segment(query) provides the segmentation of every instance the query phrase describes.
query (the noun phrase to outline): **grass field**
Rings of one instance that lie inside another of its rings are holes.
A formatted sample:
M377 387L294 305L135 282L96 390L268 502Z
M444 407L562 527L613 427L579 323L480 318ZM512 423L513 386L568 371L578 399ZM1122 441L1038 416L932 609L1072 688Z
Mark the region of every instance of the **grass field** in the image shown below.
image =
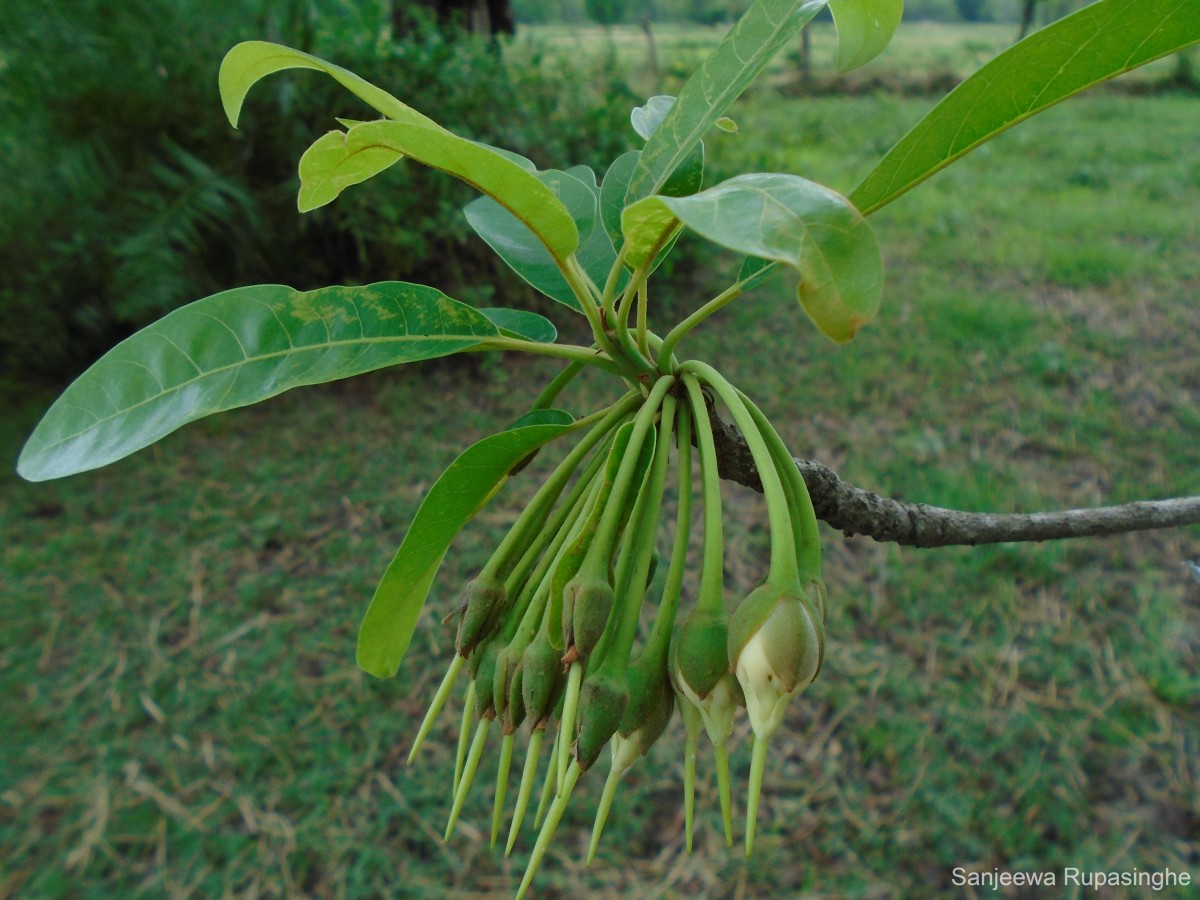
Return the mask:
M475 897L511 895L529 854L526 840L508 861L486 847L492 779L483 776L454 840L441 844L457 722L446 716L416 766L403 764L416 725L449 657L453 636L438 624L537 478L522 478L463 534L448 557L400 676L380 683L360 674L352 661L358 618L425 490L464 445L520 415L553 367L508 357L482 366L435 364L296 393L186 428L146 453L91 474L35 486L0 473L3 609L0 661L0 897L216 896ZM792 705L769 762L754 860L722 845L709 755L702 756L696 853L683 851L681 728L676 726L626 778L596 863L582 867L600 775L584 781L538 883L537 897L954 897L950 870L1167 869L1200 872L1200 589L1181 562L1200 555L1200 528L1067 543L917 552L826 532L830 640L822 678ZM1200 312L1200 99L1098 95L1069 102L1003 137L873 218L890 268L882 316L842 350L815 336L780 279L733 305L683 349L721 366L768 410L797 454L818 458L858 485L911 500L978 510L1039 510L1199 492ZM735 112L741 133L710 141L711 168L725 176L746 167L800 173L846 191L930 103L879 96L793 100L763 90ZM751 588L767 564L762 498L731 485L730 599ZM679 312L721 287L736 263L707 253L703 267L679 268L655 300ZM10 461L51 396L31 394L0 423L2 457ZM563 398L578 413L609 394L588 381ZM744 724L733 763L739 785L748 769Z
M1018 27L1011 23L958 24L931 22L903 23L885 53L864 68L840 77L836 73L837 38L833 22L822 18L811 24L811 64L814 80L855 91L882 81L884 87L915 88L930 85L944 85L962 79L1012 44ZM700 27L683 24L662 23L651 26L658 69L657 81L651 75L651 47L644 30L634 25L615 26L606 33L600 28L566 24L525 26L508 52L527 58L532 55L565 56L577 62L613 57L618 67L646 92L674 92L724 35L727 26ZM793 81L799 56L799 40L796 47L779 55L770 65L770 80L776 83ZM1171 70L1172 60L1162 60L1123 76L1123 84L1158 80Z

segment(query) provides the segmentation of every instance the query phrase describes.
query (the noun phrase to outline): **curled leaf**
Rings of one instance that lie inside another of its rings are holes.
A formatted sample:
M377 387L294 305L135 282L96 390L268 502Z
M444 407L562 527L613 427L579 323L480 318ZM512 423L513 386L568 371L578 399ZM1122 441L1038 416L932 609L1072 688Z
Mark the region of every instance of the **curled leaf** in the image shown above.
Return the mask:
M330 203L346 188L364 181L385 170L403 158L403 154L388 148L371 148L358 153L348 153L346 146L346 133L338 131L332 131L325 134L306 150L299 161L300 188L298 198L299 212L308 212Z
M246 95L255 83L270 74L289 69L300 68L317 70L326 73L382 114L392 119L438 128L437 123L402 102L387 92L371 84L348 70L312 55L285 46L263 41L248 41L236 45L226 55L222 62L218 78L219 88L224 108L230 123L236 127Z
M822 332L835 341L846 342L876 313L882 294L883 274L881 253L870 225L846 198L823 186L793 175L761 173L735 177L689 198L650 197L629 208L623 218L628 242L642 249L680 223L718 244L753 257L785 264L801 275L797 293L800 303ZM746 276L756 276L757 270L750 269Z

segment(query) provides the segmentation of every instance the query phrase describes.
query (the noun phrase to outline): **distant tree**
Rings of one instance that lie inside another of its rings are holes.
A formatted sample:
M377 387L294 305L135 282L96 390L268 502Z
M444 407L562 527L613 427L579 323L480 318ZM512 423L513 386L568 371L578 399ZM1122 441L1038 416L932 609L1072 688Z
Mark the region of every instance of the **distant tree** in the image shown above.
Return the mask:
M625 16L628 5L627 0L585 0L585 9L589 18L598 24L608 27L621 21Z
M955 0L956 7L963 20L967 22L977 22L986 21L991 18L988 0Z
M495 36L502 33L511 34L515 32L515 21L510 0L393 0L392 21L394 32L399 35L411 31L414 23L414 10L425 10L432 13L439 27L443 29L460 28L476 32L484 32Z
M685 13L687 20L700 24L711 25L723 22L729 22L738 17L742 11L741 4L724 0L691 0Z

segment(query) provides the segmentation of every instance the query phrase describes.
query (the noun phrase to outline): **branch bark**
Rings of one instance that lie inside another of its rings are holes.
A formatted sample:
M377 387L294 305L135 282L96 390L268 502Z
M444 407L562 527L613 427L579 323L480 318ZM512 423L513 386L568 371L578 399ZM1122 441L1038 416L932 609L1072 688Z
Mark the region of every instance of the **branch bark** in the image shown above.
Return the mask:
M1115 506L1022 514L972 513L891 499L846 483L828 467L814 460L794 459L807 485L818 518L848 536L865 535L879 541L924 548L1009 542L1031 542L1107 535L1180 526L1200 523L1200 496L1136 502ZM762 492L761 482L746 441L736 426L724 422L710 409L721 477Z

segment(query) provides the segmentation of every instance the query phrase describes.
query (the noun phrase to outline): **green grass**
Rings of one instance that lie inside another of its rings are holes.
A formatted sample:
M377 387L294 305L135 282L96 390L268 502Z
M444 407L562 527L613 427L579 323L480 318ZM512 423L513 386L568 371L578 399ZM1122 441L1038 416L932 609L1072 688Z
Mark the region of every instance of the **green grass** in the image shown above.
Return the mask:
M508 358L480 369L442 363L300 392L186 428L145 453L97 472L37 486L0 474L3 606L0 640L0 896L505 896L518 884L529 843L505 861L485 845L492 776L483 774L456 838L442 845L456 721L445 716L416 766L403 764L416 725L450 655L452 636L439 624L537 479L524 476L462 535L447 560L399 677L380 683L358 673L352 659L358 618L425 490L462 446L519 416L552 366ZM1197 555L1198 528L1066 543L916 551L826 532L830 643L822 678L792 705L769 761L754 861L720 841L710 755L702 754L697 853L684 854L680 797L682 731L677 725L627 777L595 865L581 867L600 777L586 779L539 880L539 896L951 896L950 869L1171 868L1200 876L1197 751L1200 746L1200 590L1180 563ZM1059 508L1196 492L1200 233L1193 214L1200 201L1196 100L1099 96L1068 103L1006 136L873 217L890 266L881 318L844 349L816 337L781 279L733 304L683 349L719 364L772 415L796 453L821 459L857 485L913 500L984 511ZM713 169L730 175L742 165L802 173L847 190L929 103L876 96L787 102L768 90L735 113L742 133L710 142ZM766 567L762 498L730 485L730 595L748 591ZM654 294L677 311L698 304L736 263L718 258ZM51 396L32 394L3 417L0 445L9 461ZM579 412L608 394L589 381L564 397ZM739 787L748 769L744 723L733 760Z
M936 94L964 78L1014 43L1016 24L998 23L953 24L924 21L902 23L888 49L864 68L842 76L836 73L837 38L833 23L823 17L811 25L811 73L817 87L857 91L879 88L896 88ZM536 55L565 57L575 61L611 59L647 93L674 93L724 35L726 26L705 27L674 23L659 23L651 26L658 72L650 71L650 45L642 28L634 25L615 26L607 32L598 26L573 24L525 25L507 52L525 58ZM798 85L799 38L794 49L781 54L768 68L769 83L803 91L809 89ZM1164 59L1122 77L1123 84L1141 85L1169 77L1175 62Z

